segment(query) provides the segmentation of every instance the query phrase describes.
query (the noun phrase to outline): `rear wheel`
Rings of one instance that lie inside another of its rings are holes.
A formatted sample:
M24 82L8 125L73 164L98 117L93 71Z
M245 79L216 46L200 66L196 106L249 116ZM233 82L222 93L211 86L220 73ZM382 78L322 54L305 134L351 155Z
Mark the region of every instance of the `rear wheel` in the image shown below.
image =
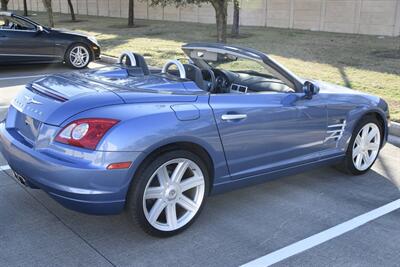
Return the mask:
M65 57L65 62L71 67L77 69L81 69L87 67L87 66L90 62L90 51L88 47L86 45L77 43L71 46L67 51Z
M192 224L199 214L204 205L205 198L208 194L209 180L207 169L203 161L196 155L190 152L180 150L165 153L159 156L144 168L138 172L129 192L127 206L128 214L130 218L146 232L152 235L160 237L167 237L180 233Z
M376 160L379 154L381 146L382 132L380 124L376 118L372 116L366 116L359 122L355 128L347 150L345 159L339 167L342 170L346 172L354 175L358 175L363 174L369 170L372 166Z

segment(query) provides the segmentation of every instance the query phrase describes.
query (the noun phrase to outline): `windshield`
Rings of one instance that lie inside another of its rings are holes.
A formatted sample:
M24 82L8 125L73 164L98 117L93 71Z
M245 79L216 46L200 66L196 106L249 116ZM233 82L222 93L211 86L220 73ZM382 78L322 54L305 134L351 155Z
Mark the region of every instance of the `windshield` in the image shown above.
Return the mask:
M231 54L227 54L218 53L207 51L197 51L195 50L190 52L190 57L195 60L199 60L204 62L212 68L217 69L225 69L223 70L239 73L243 73L270 78L275 78L272 72L268 71L268 69L262 63L258 61L253 59L249 59L245 57L239 57Z
M234 57L230 55L226 56L227 55L221 55L217 61L209 61L205 60L205 62L213 68L217 68L222 69L229 71L242 73L246 73L259 76L270 77L274 77L274 75L267 70L262 64L257 61L249 59L244 58L240 58Z

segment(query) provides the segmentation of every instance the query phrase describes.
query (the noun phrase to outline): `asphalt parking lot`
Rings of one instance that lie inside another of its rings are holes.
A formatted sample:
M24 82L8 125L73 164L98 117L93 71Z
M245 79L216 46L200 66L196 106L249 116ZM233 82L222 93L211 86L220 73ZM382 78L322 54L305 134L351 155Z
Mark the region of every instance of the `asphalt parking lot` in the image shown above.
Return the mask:
M41 191L26 188L15 181L4 159L0 156L0 258L0 266L229 266L239 266L279 250L300 241L400 199L400 147L387 143L372 170L363 176L347 176L329 167L320 168L304 173L279 179L263 184L211 197L197 222L181 235L167 239L158 239L145 235L142 231L131 226L124 214L113 216L92 216L73 212L62 207ZM399 266L400 236L400 209L397 209L294 256L282 258L275 266ZM26 83L44 74L71 71L61 65L0 67L0 116L3 117L10 100ZM91 67L100 66L92 63Z

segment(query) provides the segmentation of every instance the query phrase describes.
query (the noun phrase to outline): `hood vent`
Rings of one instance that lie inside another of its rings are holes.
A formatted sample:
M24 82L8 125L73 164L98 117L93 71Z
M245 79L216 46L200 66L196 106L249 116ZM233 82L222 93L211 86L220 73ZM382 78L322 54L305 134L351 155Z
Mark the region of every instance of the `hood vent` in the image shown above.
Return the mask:
M346 120L341 120L339 124L335 124L331 125L328 126L327 135L326 139L325 137L325 142L332 139L332 140L337 141L342 137L346 124Z
M35 93L44 97L50 98L60 102L65 102L69 99L68 98L58 93L48 89L36 83L34 83L30 86L27 86L27 89Z

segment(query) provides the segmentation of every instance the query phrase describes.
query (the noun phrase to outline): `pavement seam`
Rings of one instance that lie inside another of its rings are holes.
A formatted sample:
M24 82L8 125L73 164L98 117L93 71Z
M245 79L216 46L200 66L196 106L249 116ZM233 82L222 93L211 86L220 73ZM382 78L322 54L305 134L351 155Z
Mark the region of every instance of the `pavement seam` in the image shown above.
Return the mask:
M18 182L17 181L18 186L19 186L29 195L37 202L46 210L56 218L63 225L80 239L87 245L111 265L111 266L116 267L116 265L103 254L88 241L77 232L71 227L67 224L57 215L52 211L37 198L32 194L22 185ZM14 181L16 180L8 173L4 170L0 170L2 172Z

